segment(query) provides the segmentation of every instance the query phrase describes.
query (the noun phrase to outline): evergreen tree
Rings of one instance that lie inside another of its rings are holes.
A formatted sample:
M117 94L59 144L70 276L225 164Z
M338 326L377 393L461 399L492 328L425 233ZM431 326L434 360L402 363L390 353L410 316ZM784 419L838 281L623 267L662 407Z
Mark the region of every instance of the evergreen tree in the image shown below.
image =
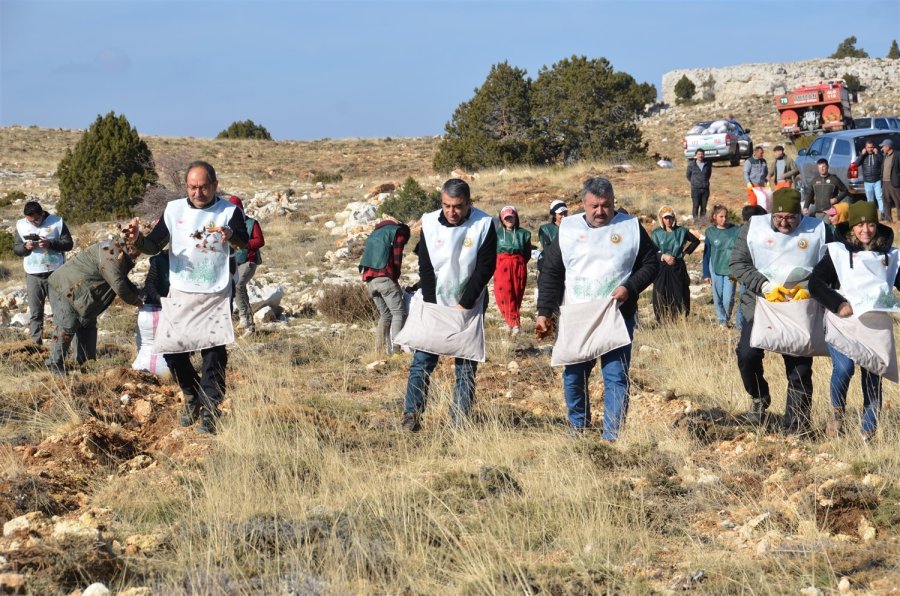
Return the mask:
M692 99L696 91L696 85L684 74L675 84L674 90L676 97L676 103L683 103Z
M867 52L860 48L856 48L857 38L854 36L850 36L840 43L834 53L829 57L833 59L850 58L868 58L869 56Z
M898 47L898 43L896 39L892 41L889 51L886 56L889 59L900 59L900 47Z
M444 171L456 167L473 168L497 166L521 162L526 158L531 121L530 114L530 80L526 78L526 72L504 62L493 65L482 86L476 89L474 97L458 106L445 127L445 135L440 144L433 163L435 170Z
M57 212L70 222L77 223L112 219L129 215L137 197L143 194L148 185L156 182L157 178L150 149L123 115L117 116L112 111L105 116L99 116L72 149L68 149L58 166L57 174L59 178L60 200L57 205Z
M267 129L263 126L259 125L248 119L245 121L235 121L229 127L218 134L216 139L244 139L273 140Z
M554 64L551 68L543 67L532 86L532 112L535 128L532 156L540 162L564 162L595 159L612 155L622 156L645 152L646 147L635 120L643 111L645 105L655 100L656 90L654 86L646 83L638 84L630 74L615 71L606 58L590 59L573 56Z

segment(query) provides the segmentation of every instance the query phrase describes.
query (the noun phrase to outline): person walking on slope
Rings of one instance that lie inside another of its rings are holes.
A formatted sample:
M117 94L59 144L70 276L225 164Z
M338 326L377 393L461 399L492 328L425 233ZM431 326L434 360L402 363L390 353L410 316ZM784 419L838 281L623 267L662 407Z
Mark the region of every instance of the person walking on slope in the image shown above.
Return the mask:
M527 264L531 256L531 232L520 227L519 215L515 207L509 205L502 208L499 214L499 224L497 228L497 261L494 276L494 295L499 309L511 334L518 335L520 328L520 311L527 280Z
M376 328L376 351L390 355L400 352L400 346L394 344L394 340L400 332L406 319L403 291L399 284L404 249L412 233L407 225L388 218L377 224L366 241L359 268L369 296L374 302L379 313L379 318Z
M250 281L254 276L258 265L262 262L261 255L261 248L265 246L265 239L259 222L254 218L247 216L241 199L236 196L229 196L228 201L239 208L245 217L246 226L249 237L246 247L234 251L233 256L236 267L234 277L235 297L234 301L237 306L242 326L244 330L244 336L250 336L256 332L256 328L247 288Z
M561 200L555 200L551 202L549 213L549 221L541 226L538 231L538 236L541 247L541 253L537 261L538 273L542 270L543 255L549 246L557 237L559 226L563 218L568 215L568 209L565 202Z
M65 262L65 252L72 250L74 243L66 224L59 216L47 213L37 201L27 201L24 207L24 217L16 222L13 243L13 253L23 258L23 265L25 270L31 337L37 345L41 345L44 325L44 307L49 292L48 277Z
M713 207L711 220L713 225L707 228L705 232L703 263L702 262L704 282L711 284L714 307L718 324L722 327L728 327L734 303L735 293L735 282L730 278L729 263L732 250L740 228L728 221L728 210L724 205L718 204Z
M783 301L786 295L794 296L801 291L805 293L809 274L825 253L825 245L831 238L831 232L821 220L801 215L800 194L795 189L783 188L773 193L773 213L751 217L748 224L741 228L731 254L730 269L732 277L746 286L741 305L744 321L736 351L738 366L744 387L751 398L751 410L744 416L748 422L759 424L764 420L771 398L763 367L764 349L751 343L760 300ZM814 321L792 321L792 326L802 327L802 346L790 345L782 352L787 380L787 395L783 426L786 432L806 434L810 431L813 383L812 376L812 355L792 355L807 350L811 347ZM760 336L779 334L781 329L760 328Z
M497 236L491 216L473 206L469 185L461 179L448 179L441 188L441 209L423 215L421 237L416 249L419 259L420 289L411 301L409 316L395 343L415 349L409 373L401 425L404 430L417 433L421 428L421 417L425 409L432 374L441 355L455 357L455 382L451 417L454 425L462 425L466 420L475 398L475 376L478 362L484 362L485 352L483 321L487 302L486 288L496 269Z
M658 210L659 227L652 231L651 237L657 248L660 261L659 270L653 285L653 309L658 323L668 321L679 315L688 315L690 311L690 282L683 256L692 254L699 244L699 239L685 228L677 225L675 211L671 206L665 205Z
M686 176L690 183L692 203L692 216L695 223L699 223L701 219L705 219L707 209L707 205L710 194L710 179L712 172L712 164L705 160L705 153L703 149L696 149L694 160L689 160L687 165Z
M536 336L541 339L551 332L551 317L560 310L558 334L551 360L553 366L563 366L563 380L568 422L576 433L589 428L592 421L588 388L590 373L600 358L604 390L603 439L616 440L624 424L628 408L631 344L639 294L655 280L660 263L656 247L635 216L616 212L613 186L607 179L597 177L585 181L581 194L584 213L565 218L560 225L558 238L548 247L539 283L538 314L535 326Z
M889 313L900 311L891 289L900 289L900 253L892 245L894 234L892 228L879 223L876 202L855 202L849 209L849 220L837 226L834 242L828 243L826 254L813 270L809 283L810 294L830 311L826 316L826 325L838 331L827 336L833 367L830 384L831 410L825 434L833 439L842 434L847 394L856 363L860 365L863 400L862 434L865 441L873 439L876 433L882 400L882 375L897 383L898 378L892 319Z
M746 159L743 169L744 180L747 186L747 191L748 203L752 205L758 204L760 194L768 196L768 193L762 192L756 192L766 190L766 182L769 174L768 165L765 159L763 158L764 150L760 145L754 148L753 154L750 158Z
M217 195L218 181L214 167L205 161L194 161L187 166L185 181L188 197L168 202L162 217L145 237L136 218L127 227L127 236L137 249L153 256L169 245L169 296L162 300L162 310L154 345L155 352L165 354L165 360L184 396L185 401L178 424L187 427L199 420L198 432L215 434L220 404L224 399L226 387L227 344L235 341L230 306L232 284L229 260L232 245L238 248L246 247L249 237L243 213L239 208ZM202 361L200 374L195 370L190 355L197 350L201 351Z

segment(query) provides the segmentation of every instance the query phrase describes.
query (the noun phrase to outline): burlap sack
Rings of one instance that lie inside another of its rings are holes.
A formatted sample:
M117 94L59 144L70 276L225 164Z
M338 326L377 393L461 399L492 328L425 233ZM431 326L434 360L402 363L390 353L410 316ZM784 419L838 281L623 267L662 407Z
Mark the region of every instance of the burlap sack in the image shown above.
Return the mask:
M561 306L560 311L557 339L551 355L551 366L557 366L580 363L594 359L608 352L631 343L631 339L616 300L607 297L589 302Z
M786 302L770 302L762 298L757 298L750 341L751 346L773 352L795 356L807 357L828 355L827 345L825 339L823 316L823 309L819 303L813 300L802 300Z
M888 380L898 383L898 367L893 330L893 321L891 316L884 312L869 312L857 317L842 318L829 311L825 315L825 337L827 342L858 365Z

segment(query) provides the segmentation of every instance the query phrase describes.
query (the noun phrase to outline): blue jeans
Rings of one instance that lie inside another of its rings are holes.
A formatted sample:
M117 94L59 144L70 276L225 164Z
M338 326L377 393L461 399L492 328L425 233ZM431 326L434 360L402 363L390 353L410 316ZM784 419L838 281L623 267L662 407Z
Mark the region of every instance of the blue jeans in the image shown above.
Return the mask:
M876 182L864 182L865 193L868 201L877 203L879 214L884 214L883 190L882 181Z
M863 398L863 408L862 429L864 433L873 434L876 430L882 399L882 382L881 377L860 366ZM849 385L854 373L855 363L848 357L829 345L828 349L832 359L833 369L830 383L831 403L834 408L844 409Z
M604 415L603 438L611 441L616 439L627 414L629 395L629 371L632 343L600 356L601 369L604 385ZM567 407L567 418L571 426L577 429L589 428L591 422L590 405L588 390L589 378L597 359L584 362L565 366L563 372L564 395ZM635 317L625 317L625 322L629 337L633 338L633 331L635 324Z
M439 356L422 351L415 351L409 373L403 413L419 415L425 410L432 372L438 364ZM461 358L455 358L455 381L453 401L451 408L451 416L454 422L458 424L462 422L468 414L474 401L475 387L475 378L478 362Z
M719 275L713 272L711 275L714 305L717 319L720 324L728 324L734 304L735 284L729 279L728 275Z

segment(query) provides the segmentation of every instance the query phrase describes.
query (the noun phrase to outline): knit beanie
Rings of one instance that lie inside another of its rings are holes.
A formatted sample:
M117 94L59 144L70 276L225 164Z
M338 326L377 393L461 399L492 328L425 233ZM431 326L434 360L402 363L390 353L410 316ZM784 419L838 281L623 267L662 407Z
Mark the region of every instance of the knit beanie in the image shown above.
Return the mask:
M801 211L801 196L799 192L792 188L784 188L776 190L773 194L772 199L773 204L772 213L790 213L799 214Z
M851 228L860 223L871 222L878 223L877 207L875 203L864 200L850 204L848 215L848 223Z

